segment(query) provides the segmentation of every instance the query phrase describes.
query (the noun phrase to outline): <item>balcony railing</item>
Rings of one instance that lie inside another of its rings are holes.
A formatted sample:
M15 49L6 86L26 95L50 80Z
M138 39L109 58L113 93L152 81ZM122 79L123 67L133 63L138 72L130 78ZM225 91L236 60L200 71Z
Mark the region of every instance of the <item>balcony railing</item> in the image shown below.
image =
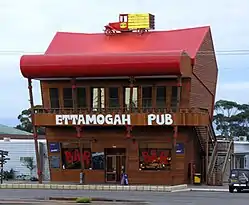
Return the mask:
M90 108L92 109L84 108L79 108L75 109L71 108L54 108L50 109L42 108L35 108L34 110L35 114L113 114L111 113L116 114L140 113L154 113L158 114L163 113L198 113L207 114L208 110L204 108L194 108L196 107L190 108L179 108L179 110L176 110L178 109L173 107L169 108L151 108L144 107L140 108L130 108L132 109L126 108Z
M76 120L80 117L83 118L87 117L92 119L93 115L105 117L112 118L119 117L125 115L129 115L130 120L130 125L138 126L159 125L168 125L191 126L207 126L209 122L209 114L206 109L196 108L180 108L177 112L173 112L172 109L166 108L135 108L131 110L124 108L110 108L108 109L53 109L35 109L34 122L36 126L52 126L65 125L62 123L58 123L57 119L63 119L68 118L66 125L78 125L78 123L75 123L75 118ZM172 124L166 123L167 120L164 118L166 114L170 114L170 116L173 120ZM90 123L82 124L87 125L96 125L99 123L93 123L93 119ZM102 124L105 125L112 125L112 123ZM149 123L149 118L152 122L153 123ZM151 114L155 114L152 118ZM73 119L74 117L74 123L72 123Z

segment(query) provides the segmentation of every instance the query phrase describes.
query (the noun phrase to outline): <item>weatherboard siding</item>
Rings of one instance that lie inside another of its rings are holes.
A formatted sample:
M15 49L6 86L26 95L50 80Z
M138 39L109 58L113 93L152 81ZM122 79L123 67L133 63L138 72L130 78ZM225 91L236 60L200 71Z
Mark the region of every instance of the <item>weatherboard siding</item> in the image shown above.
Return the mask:
M194 107L199 107L208 108L209 110L210 115L212 116L213 110L213 105L215 100L216 88L218 73L217 65L216 61L214 48L212 38L210 30L206 35L199 49L199 51L196 57L195 65L193 69L193 74L191 78L191 90L190 105Z
M181 127L178 131L177 143L184 143L184 153L177 155L174 161L175 166L175 170L171 171L159 171L139 170L139 143L143 142L162 143L167 143L170 147L172 144L173 133L171 128L167 127L158 127L156 131L151 127L143 127L145 128L134 127L133 134L137 140L135 143L125 138L126 134L125 128L117 127L112 129L104 128L95 129L85 128L83 130L82 142L91 142L91 152L104 152L104 148L112 148L114 144L118 148L126 148L126 168L130 184L172 184L179 184L188 183L188 162L196 162L198 174L201 170L201 165L199 147L197 144L196 138L191 128ZM75 134L75 128L47 128L47 135L46 135L48 143L55 142L63 143L64 142L78 142L78 139ZM56 181L79 182L80 169L51 169L51 181ZM85 184L100 183L105 183L105 170L85 170ZM49 156L56 156L61 155L61 153L49 153ZM96 139L96 142L92 142L91 139Z
M212 100L212 96L198 79L194 76L193 76L191 80L191 87L190 102L190 106L193 107L197 107L208 108L210 114L212 111L212 105L213 101Z
M22 175L30 175L30 172L28 168L27 168L23 165L22 164L20 160L21 157L33 157L35 165L36 163L36 159L34 141L32 140L14 140L8 141L0 140L0 150L8 151L9 153L8 157L11 159L4 165L4 171L8 171L12 168L15 172L15 176ZM47 180L49 179L48 162L48 161L45 156L44 165L44 171L45 171L44 175L44 179ZM45 155L46 157L46 145L44 141L41 143L44 149ZM35 168L33 171L33 176L36 176L37 171Z
M212 94L215 95L216 91L217 78L218 74L217 64L216 59L214 47L212 39L211 31L209 31L206 35L203 41L202 45L201 45L196 57L196 64L193 71L201 80L205 86L209 89Z

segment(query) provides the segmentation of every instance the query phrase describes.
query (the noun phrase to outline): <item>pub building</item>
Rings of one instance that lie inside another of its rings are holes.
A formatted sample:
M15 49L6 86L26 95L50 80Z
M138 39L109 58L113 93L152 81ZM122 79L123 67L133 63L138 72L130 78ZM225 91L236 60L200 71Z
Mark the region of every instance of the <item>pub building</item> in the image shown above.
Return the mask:
M101 33L93 34L58 32L43 55L25 55L21 57L20 68L23 76L28 79L28 85L34 129L34 139L37 144L36 128L45 127L47 144L49 152L50 170L51 181L79 182L82 175L85 184L120 183L122 173L127 173L129 180L129 184L153 184L172 185L192 182L195 173L200 173L204 183L207 179L209 163L210 147L216 139L211 124L215 99L217 76L218 71L210 27L198 27L176 30L147 32L141 35L131 32L107 36ZM33 99L32 80L39 80L41 86L42 106L35 106ZM40 183L43 173L38 171ZM41 158L37 157L38 170Z

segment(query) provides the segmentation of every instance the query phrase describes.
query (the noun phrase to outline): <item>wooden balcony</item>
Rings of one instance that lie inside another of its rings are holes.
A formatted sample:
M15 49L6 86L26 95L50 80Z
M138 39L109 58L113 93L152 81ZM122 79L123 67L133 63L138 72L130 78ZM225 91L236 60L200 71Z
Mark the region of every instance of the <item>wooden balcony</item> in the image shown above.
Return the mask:
M206 109L198 108L180 108L177 112L167 109L134 109L131 111L124 109L104 109L98 110L76 109L78 110L70 109L35 109L34 122L36 126L75 126L79 125L88 126L94 126L98 125L103 126L123 126L127 125L138 126L170 126L174 125L183 126L207 126L209 123L209 114Z

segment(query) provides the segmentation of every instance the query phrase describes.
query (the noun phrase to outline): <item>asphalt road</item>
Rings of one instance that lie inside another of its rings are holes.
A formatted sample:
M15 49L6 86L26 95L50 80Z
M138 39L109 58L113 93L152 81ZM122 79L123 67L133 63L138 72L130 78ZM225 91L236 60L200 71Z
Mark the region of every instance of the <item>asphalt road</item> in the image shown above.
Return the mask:
M223 205L241 205L248 204L249 198L249 193L235 193L231 194L227 192L177 192L173 193L151 192L119 192L111 191L113 192L100 191L60 190L38 190L30 189L32 190L4 189L0 189L0 199L18 199L22 200L35 199L47 199L50 197L96 197L112 199L127 200L133 200L144 201L149 202L154 205L183 205L181 204L204 205L216 204Z

